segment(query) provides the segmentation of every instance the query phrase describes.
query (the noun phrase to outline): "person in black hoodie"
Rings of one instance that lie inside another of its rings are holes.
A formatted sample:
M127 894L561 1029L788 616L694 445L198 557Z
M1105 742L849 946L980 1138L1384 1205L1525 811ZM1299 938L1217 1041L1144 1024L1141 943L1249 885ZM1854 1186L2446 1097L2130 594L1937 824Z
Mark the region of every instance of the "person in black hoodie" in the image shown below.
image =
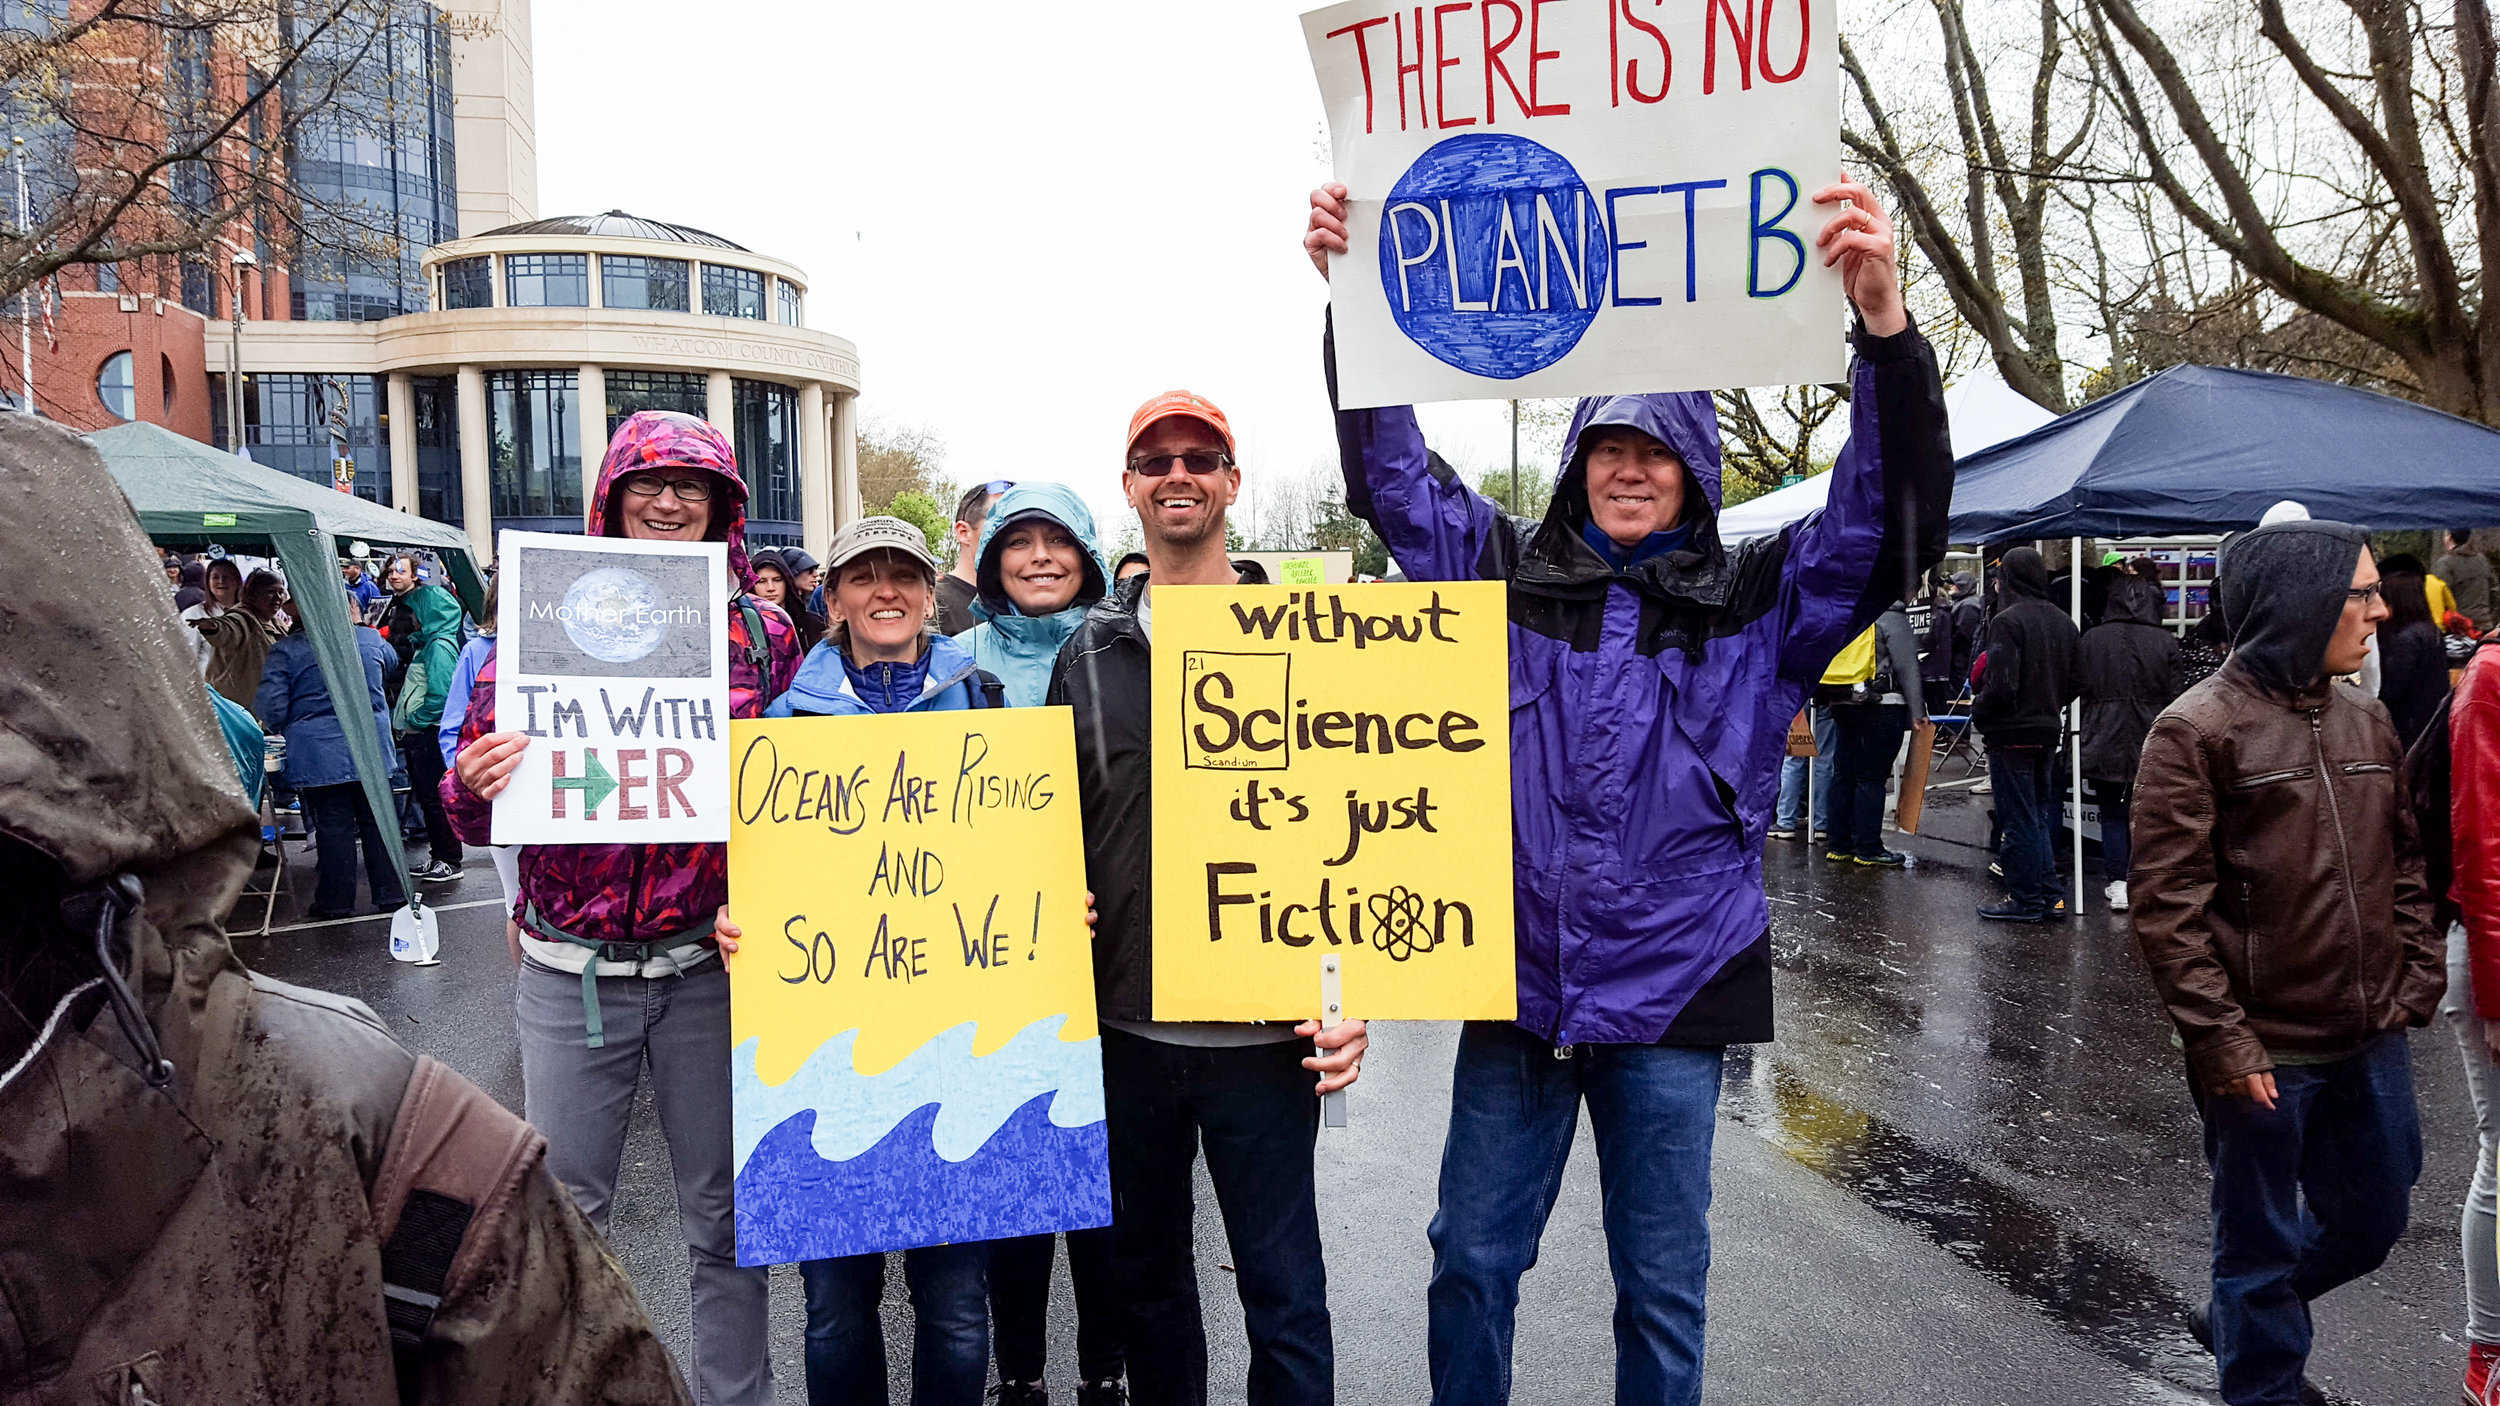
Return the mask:
M2028 546L2008 550L2002 561L2000 607L1989 620L1986 655L1971 717L1986 746L2002 838L2001 857L2007 888L2006 900L1977 910L1983 919L2038 923L2056 915L2059 895L2053 854L2059 791L2054 768L2066 707L2078 695L2079 637L2073 622L2049 600L2049 577L2040 552Z
M2425 730L2451 687L2443 630L2433 620L2427 598L2424 569L2418 558L2401 554L2387 558L2382 567L2382 590L2390 615L2375 639L2380 662L2379 697L2388 709L2402 744L2409 750Z
M2106 595L2102 622L2081 637L2083 719L2081 770L2100 815L2107 899L2113 912L2128 911L2130 795L2144 739L2157 715L2182 692L2179 639L2159 623L2165 599L2163 587L2136 563L2114 576Z

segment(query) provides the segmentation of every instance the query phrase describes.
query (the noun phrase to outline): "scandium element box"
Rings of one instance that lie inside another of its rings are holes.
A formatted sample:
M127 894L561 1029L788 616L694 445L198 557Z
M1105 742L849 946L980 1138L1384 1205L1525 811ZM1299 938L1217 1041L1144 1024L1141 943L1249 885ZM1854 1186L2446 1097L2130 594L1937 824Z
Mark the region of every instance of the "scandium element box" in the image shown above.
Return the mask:
M1154 1016L1168 1020L1296 1020L1318 1016L1324 960L1340 962L1345 1016L1370 1020L1514 1017L1506 602L1499 582L1292 588L1162 587L1155 594L1154 696Z

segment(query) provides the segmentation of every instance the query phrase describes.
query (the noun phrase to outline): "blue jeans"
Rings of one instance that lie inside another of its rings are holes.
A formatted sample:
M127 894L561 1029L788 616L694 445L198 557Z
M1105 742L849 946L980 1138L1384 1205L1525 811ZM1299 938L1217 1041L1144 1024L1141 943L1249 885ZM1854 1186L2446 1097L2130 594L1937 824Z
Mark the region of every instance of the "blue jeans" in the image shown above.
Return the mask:
M1790 757L1783 760L1773 829L1796 830L1802 808L1810 762L1812 769L1814 797L1813 826L1815 830L1829 830L1830 801L1838 743L1837 728L1828 709L1813 707L1809 716L1818 754L1815 758Z
M2288 1406L2296 1401L2313 1334L2309 1302L2379 1267L2406 1227L2409 1196L2422 1168L2422 1144L2405 1034L2397 1030L2360 1055L2328 1064L2276 1067L2277 1106L2269 1112L2247 1098L2197 1092L2213 1185L2212 1324L2223 1397L2232 1406Z
M1989 747L1990 776L2001 834L2000 857L2009 898L2030 907L2048 909L2060 896L2054 852L2059 803L2054 747Z
M1440 1173L1439 1208L1428 1230L1435 1257L1428 1293L1428 1355L1435 1406L1507 1403L1510 1396L1514 1323L1520 1277L1535 1263L1543 1230L1555 1201L1585 1099L1599 1156L1602 1212L1615 1288L1615 1400L1623 1406L1691 1406L1701 1395L1709 1240L1710 1167L1723 1049L1641 1045L1578 1045L1560 1059L1554 1046L1506 1022L1469 1022L1461 1033L1453 1081L1452 1115Z
M914 1406L979 1406L988 1374L987 1243L983 1242L904 1251L904 1274L915 1317L911 1400ZM805 1363L809 1406L884 1406L888 1401L888 1370L879 1307L884 1291L886 1257L880 1253L802 1262L800 1267L806 1303Z

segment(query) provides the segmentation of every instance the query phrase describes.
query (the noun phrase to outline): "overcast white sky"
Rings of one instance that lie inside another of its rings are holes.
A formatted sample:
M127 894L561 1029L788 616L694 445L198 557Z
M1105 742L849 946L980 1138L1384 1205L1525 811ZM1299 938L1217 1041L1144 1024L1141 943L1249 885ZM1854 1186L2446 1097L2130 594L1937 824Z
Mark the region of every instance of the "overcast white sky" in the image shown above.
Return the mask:
M1263 476L1335 463L1317 351L1326 289L1298 250L1308 188L1328 176L1323 118L1293 0L1074 0L1070 3L861 3L857 0L535 0L534 27L541 216L624 210L700 227L797 264L811 277L808 322L858 345L865 415L936 431L953 478L1055 478L1081 487L1117 537L1117 474L1127 416L1152 393L1187 386L1223 406L1241 443L1246 506ZM1507 407L1495 402L1426 409L1435 445L1460 463L1508 464Z

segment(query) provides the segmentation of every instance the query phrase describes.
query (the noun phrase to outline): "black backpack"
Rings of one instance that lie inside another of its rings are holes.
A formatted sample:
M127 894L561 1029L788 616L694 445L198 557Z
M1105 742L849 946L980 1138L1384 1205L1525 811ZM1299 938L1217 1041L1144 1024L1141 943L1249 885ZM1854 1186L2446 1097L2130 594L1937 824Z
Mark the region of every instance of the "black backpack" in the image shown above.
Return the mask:
M2426 877L2434 897L2436 931L2444 935L2461 914L2449 896L2454 874L2452 848L2450 719L2455 692L2453 688L2440 702L2424 730L2404 756L2400 777L2407 803L2413 813L2426 863ZM2477 645L2475 653L2500 642L2500 631Z

